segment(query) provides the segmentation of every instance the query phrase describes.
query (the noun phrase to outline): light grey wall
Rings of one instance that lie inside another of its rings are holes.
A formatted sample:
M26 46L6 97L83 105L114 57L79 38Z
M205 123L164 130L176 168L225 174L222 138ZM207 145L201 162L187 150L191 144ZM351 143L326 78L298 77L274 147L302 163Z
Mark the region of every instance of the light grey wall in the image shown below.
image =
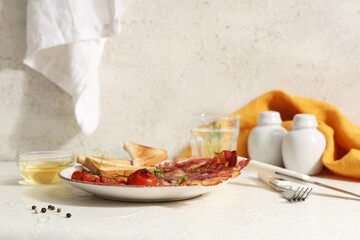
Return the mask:
M122 141L129 140L148 145L168 149L170 158L182 152L189 140L189 130L192 125L189 115L201 112L233 112L261 94L274 89L280 89L294 95L326 101L336 106L354 123L360 125L360 1L340 0L309 0L305 1L257 0L232 1L216 0L134 0L122 19L123 30L121 35L107 42L100 67L101 103L101 114L100 125L94 134L88 137L81 132L74 117L71 97L42 76L22 64L25 48L26 0L0 0L0 161L14 161L17 153L32 150L60 149L89 154L106 150L110 157L128 157L122 149Z

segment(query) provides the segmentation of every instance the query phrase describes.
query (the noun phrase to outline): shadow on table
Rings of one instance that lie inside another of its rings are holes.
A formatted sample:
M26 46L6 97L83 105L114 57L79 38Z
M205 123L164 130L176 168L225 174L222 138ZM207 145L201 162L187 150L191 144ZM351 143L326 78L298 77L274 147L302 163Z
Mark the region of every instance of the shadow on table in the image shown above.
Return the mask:
M27 186L30 188L25 191L25 193L28 197L50 204L56 204L72 206L87 207L107 207L111 208L128 207L158 206L170 208L180 208L185 207L190 204L194 200L204 198L201 196L191 199L175 201L167 202L152 202L148 203L136 202L128 202L112 200L104 199L97 197L93 195L67 185L62 183L58 184L45 186Z
M273 192L274 190L266 184L260 180L260 179L256 177L252 177L248 176L247 179L254 183L254 184L245 183L237 181L238 182L230 182L227 184L233 185L237 185L245 187L258 188L264 189L266 191L271 191Z
M1 185L4 186L19 186L19 181L20 183L23 179L20 177L16 177L14 178L10 178L1 180L0 183L0 187Z

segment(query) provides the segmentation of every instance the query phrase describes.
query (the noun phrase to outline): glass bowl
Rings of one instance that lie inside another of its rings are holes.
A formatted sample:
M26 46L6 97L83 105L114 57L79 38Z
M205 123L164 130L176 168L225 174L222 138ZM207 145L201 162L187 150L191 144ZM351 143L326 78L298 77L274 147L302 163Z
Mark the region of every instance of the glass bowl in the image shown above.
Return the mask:
M28 152L18 155L17 160L17 165L20 170L23 177L28 183L39 185L40 184L52 184L60 182L61 180L58 176L59 171L69 167L74 166L75 162L75 157L73 153L62 151L37 151L35 152Z

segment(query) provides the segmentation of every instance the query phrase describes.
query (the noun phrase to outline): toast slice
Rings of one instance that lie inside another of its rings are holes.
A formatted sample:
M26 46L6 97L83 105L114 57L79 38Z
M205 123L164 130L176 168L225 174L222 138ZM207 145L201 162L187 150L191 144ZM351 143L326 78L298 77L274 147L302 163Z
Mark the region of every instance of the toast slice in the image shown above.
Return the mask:
M103 176L108 177L122 177L126 180L129 175L138 170L143 168L145 167L143 167L130 166L125 169L115 169L112 167L99 167L101 168L97 169L97 173ZM155 169L155 167L146 167L149 171Z
M95 170L101 167L106 168L120 169L128 167L132 167L131 165L119 163L114 163L114 162L103 159L100 159L96 157L93 157L87 156L84 161L83 165L91 171L97 171Z
M104 160L100 160L96 158L92 157L86 157L83 166L87 168L90 172L95 172L102 175L106 177L115 177L119 175L129 176L132 173L139 169L144 168L144 167L135 166L118 163L114 163ZM145 167L149 170L151 170L155 169L155 167Z
M132 159L132 162L134 166L154 166L159 163L167 159L168 155L167 156L167 151L163 149L159 149L141 145L129 141L125 141L127 142L124 142L124 150L128 152Z
M103 162L119 164L126 165L131 165L131 161L123 159L115 159L102 157L92 156L82 155L78 155L77 158L77 163L79 163L83 165L85 164L85 161L86 157L90 157L94 159L98 159L99 161L103 160Z

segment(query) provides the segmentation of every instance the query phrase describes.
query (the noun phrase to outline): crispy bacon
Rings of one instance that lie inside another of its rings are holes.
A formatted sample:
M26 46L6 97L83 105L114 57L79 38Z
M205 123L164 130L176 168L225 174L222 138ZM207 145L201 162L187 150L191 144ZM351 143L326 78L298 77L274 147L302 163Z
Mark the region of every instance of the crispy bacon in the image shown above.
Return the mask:
M167 162L162 164L160 164L159 168L163 169L165 172L169 172L172 171L177 168L187 170L191 170L199 168L204 167L211 161L211 158L205 158L191 157L189 158L175 158L172 163Z
M166 178L162 180L164 185L170 184L189 185L203 185L205 186L216 185L231 178L234 178L240 175L240 170L247 166L250 160L248 159L237 162L237 156L236 151L227 151L225 150L219 153L215 153L215 158L200 158L196 157L188 158L177 158L171 163L167 162L159 165L159 168L165 172Z

